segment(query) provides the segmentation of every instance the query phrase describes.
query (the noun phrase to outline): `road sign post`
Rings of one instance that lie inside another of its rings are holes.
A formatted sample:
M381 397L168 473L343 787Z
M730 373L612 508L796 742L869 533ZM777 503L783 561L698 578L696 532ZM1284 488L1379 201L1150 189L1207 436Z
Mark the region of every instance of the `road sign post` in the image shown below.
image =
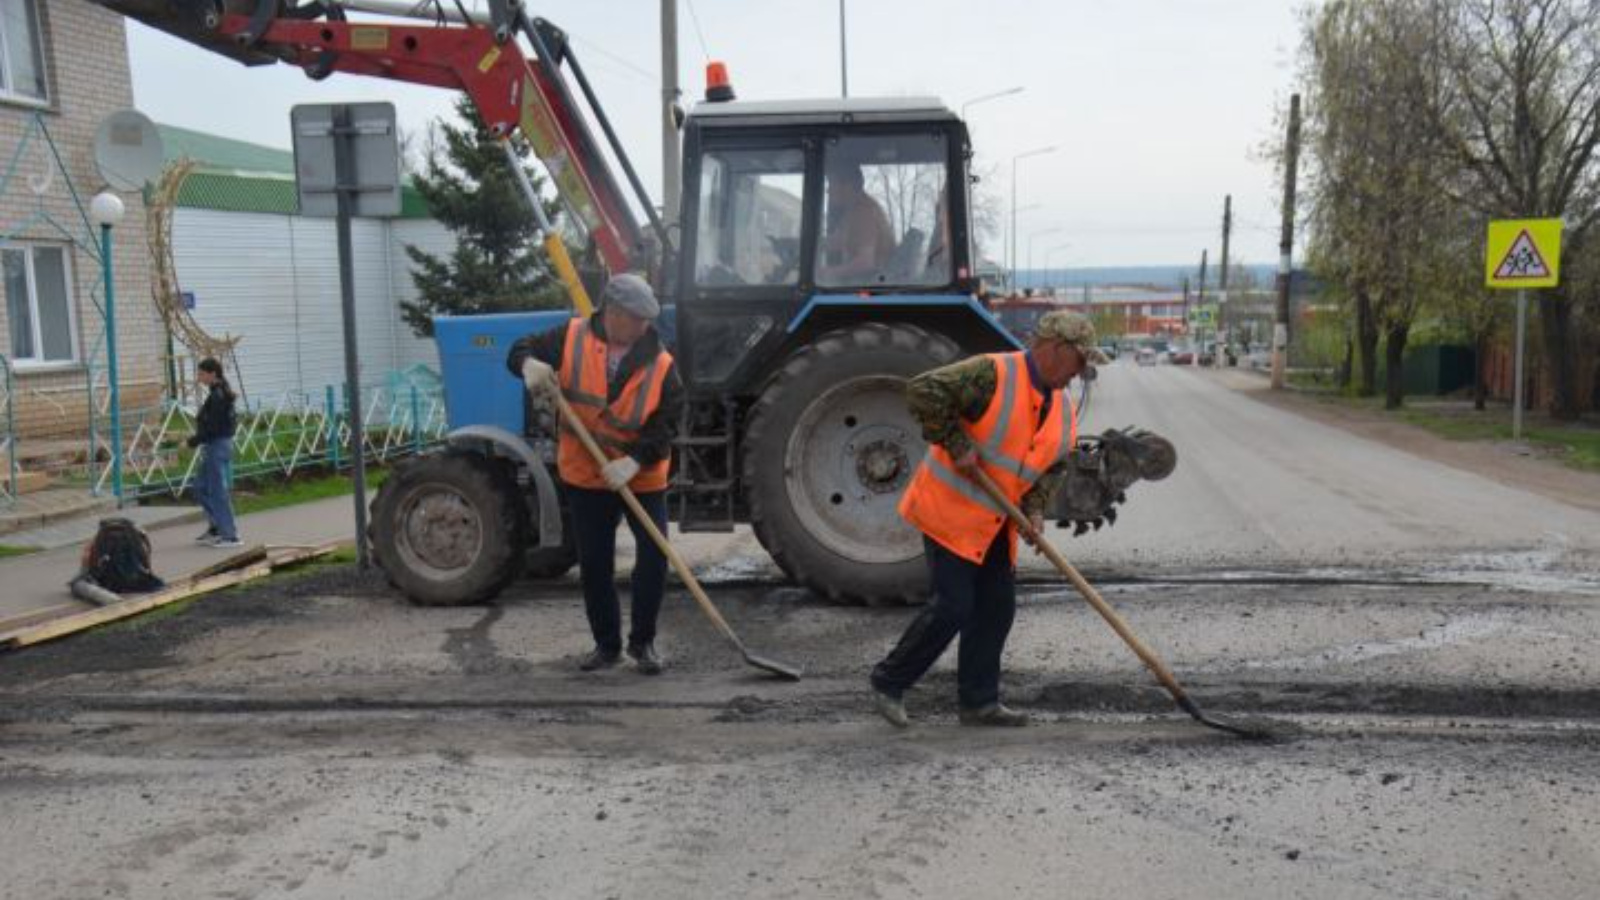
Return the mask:
M1563 222L1559 219L1494 220L1489 223L1486 258L1486 286L1492 289L1515 289L1517 293L1514 366L1513 440L1521 441L1523 428L1525 349L1527 294L1528 288L1553 287L1559 284L1560 248Z
M351 221L353 216L397 216L400 212L400 194L398 141L393 104L385 103L299 105L292 109L291 117L300 210L303 215L336 218L349 424L349 455L352 465L358 566L367 568L364 433L359 381L359 366L354 295Z

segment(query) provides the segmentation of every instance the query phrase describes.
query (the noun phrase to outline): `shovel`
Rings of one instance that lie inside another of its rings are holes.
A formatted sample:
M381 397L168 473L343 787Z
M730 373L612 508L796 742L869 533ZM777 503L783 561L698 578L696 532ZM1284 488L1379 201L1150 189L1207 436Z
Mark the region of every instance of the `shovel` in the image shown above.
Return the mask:
M1248 739L1260 741L1276 740L1283 736L1263 726L1220 721L1205 714L1186 693L1164 662L1132 632L1128 625L1068 561L1034 529L1029 519L1002 491L987 473L977 468L971 477L1014 521L1021 534L1055 565L1085 599L1151 671L1181 709L1202 725Z
M640 503L629 487L623 486L618 492L633 515L666 557L689 590L702 611L729 642L738 650L749 665L789 680L799 681L802 673L799 668L754 654L743 643L706 594L688 565L670 544ZM565 425L570 427L599 465L604 466L609 460L579 417L575 413L566 399L559 391L552 391L560 410Z

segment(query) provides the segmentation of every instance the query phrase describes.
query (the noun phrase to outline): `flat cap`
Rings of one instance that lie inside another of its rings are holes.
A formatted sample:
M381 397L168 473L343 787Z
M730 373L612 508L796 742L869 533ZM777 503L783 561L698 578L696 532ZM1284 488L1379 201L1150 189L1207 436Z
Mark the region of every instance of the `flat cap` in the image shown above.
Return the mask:
M654 320L660 315L660 306L649 284L640 276L625 272L611 278L604 289L601 299L603 307L613 307L645 320Z
M1080 314L1063 310L1057 310L1045 314L1039 321L1035 330L1035 340L1055 340L1074 345L1081 351L1089 364L1104 365L1110 360L1097 346L1094 326L1088 318Z

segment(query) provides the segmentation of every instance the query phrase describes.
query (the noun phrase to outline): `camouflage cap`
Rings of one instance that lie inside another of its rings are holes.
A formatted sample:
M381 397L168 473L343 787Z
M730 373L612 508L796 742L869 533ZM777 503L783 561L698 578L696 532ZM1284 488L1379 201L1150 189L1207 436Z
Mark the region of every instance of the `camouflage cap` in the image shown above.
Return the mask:
M1106 364L1110 359L1097 347L1094 326L1088 318L1080 314L1062 310L1057 310L1045 314L1036 325L1034 336L1036 340L1055 340L1074 345L1080 350L1089 364L1096 365Z

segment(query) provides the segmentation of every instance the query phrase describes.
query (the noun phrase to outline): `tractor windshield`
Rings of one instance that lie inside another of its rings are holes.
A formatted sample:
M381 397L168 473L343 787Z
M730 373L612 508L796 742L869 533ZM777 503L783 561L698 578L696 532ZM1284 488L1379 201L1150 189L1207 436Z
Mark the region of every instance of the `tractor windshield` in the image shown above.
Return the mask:
M708 152L703 158L699 194L700 213L695 254L696 283L707 286L742 285L792 285L798 282L804 179L804 153L797 149L745 149Z
M826 189L823 232L817 264L817 284L827 287L942 286L952 280L946 187L947 154L944 134L937 132L900 135L859 135L833 139L826 144L824 166Z

